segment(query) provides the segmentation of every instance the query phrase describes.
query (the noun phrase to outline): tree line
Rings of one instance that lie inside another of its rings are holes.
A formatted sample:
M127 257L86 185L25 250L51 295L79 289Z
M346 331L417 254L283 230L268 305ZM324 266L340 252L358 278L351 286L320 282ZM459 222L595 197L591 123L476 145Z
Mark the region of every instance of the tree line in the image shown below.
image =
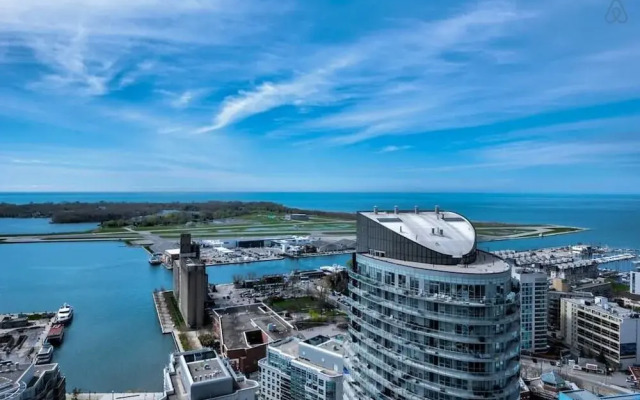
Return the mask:
M272 202L209 201L205 202L182 203L178 202L158 203L136 202L101 202L93 203L79 202L18 204L0 203L0 218L49 218L56 223L72 223L93 222L111 226L120 226L134 224L140 224L144 226L178 224L193 221L202 221L238 217L251 214L262 213L282 214L287 213L304 213L312 215L355 220L355 214L296 209Z

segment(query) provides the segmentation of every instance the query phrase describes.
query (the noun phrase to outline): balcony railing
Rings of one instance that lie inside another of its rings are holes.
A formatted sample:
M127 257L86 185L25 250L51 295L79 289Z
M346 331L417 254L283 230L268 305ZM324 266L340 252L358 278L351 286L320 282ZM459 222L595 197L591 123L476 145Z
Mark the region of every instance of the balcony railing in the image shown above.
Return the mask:
M518 307L508 308L505 310L504 315L494 316L481 316L465 315L425 310L413 307L407 304L402 304L381 298L371 293L354 287L349 284L349 290L367 300L385 307L391 308L397 311L425 318L435 319L441 321L457 323L461 322L466 323L473 320L473 325L486 325L490 326L500 322L507 323L517 320L519 317L516 312Z
M445 392L457 397L473 399L483 399L495 397L500 394L505 395L511 395L516 399L519 392L519 386L516 378L508 385L504 388L481 391L481 390L462 389L449 386L441 385L431 382L394 368L392 374L402 380L420 386L424 389L434 392ZM384 362L362 348L357 352L360 361L365 361L376 366L382 370L389 370L389 366ZM374 371L362 367L362 362L357 372L363 373L375 380L384 384L385 382L395 389L400 387L384 378Z
M386 354L389 357L394 359L402 365L409 365L422 370L433 373L459 379L481 381L492 380L496 381L512 375L516 373L510 368L505 369L505 371L491 372L470 372L457 370L440 366L432 366L428 364L420 363L413 359L388 349L369 338L360 337L363 343L367 344L373 351Z
M475 344L480 343L499 343L511 340L519 337L519 330L507 331L500 333L485 333L476 331L472 334L469 332L460 332L439 330L433 329L409 322L405 322L401 320L384 315L370 308L363 307L363 305L349 298L347 301L350 306L359 310L361 313L366 314L382 322L422 335L449 340L453 337L458 341Z
M433 293L429 293L413 289L400 288L393 285L384 283L362 274L351 271L349 273L350 278L358 280L378 288L391 292L413 298L432 301L436 302L460 304L470 306L476 306L483 307L519 303L518 295L512 297L502 295L493 297L479 296L460 296L447 294Z

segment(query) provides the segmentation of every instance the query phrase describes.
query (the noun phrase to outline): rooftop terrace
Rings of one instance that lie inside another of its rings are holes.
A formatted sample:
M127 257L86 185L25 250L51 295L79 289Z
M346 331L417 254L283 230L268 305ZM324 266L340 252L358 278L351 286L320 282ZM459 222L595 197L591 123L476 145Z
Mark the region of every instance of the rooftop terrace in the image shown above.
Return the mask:
M510 266L504 261L493 254L478 250L477 253L476 261L470 264L448 265L442 265L422 263L393 259L382 257L378 257L368 254L359 255L367 257L377 260L410 267L420 269L448 272L455 272L465 274L481 274L500 273L509 270Z
M452 212L440 211L436 207L436 211L419 211L418 210L385 212L386 211L360 212L360 214L401 235L412 241L432 250L455 257L462 257L473 250L476 239L476 234L473 225L465 218L458 214Z
M227 349L248 348L272 342L290 336L293 328L290 324L285 321L276 313L263 303L258 303L246 306L237 306L214 310L220 319L223 343Z

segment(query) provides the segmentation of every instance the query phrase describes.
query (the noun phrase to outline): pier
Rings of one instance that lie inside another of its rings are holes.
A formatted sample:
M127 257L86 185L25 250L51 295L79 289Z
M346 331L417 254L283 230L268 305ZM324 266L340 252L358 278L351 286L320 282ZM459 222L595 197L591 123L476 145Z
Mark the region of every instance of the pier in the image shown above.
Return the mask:
M164 294L168 291L153 291L153 298L155 307L162 333L165 334L169 334L173 332L175 326L172 320L170 312L164 298Z
M623 254L619 254L608 256L593 259L599 264L602 264L619 261L627 260L631 260L636 258L636 255L629 253L625 253Z

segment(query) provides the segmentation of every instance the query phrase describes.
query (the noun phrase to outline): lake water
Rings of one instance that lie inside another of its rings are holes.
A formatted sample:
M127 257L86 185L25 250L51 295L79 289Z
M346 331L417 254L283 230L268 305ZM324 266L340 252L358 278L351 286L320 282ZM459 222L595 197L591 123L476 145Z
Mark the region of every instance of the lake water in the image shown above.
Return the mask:
M150 267L144 250L113 243L49 243L0 245L0 312L56 311L64 301L75 307L74 320L66 333L63 345L55 352L54 361L59 363L67 379L67 389L80 388L84 391L102 392L131 390L162 391L162 369L174 347L172 337L161 334L152 298L153 288L171 287L171 273L165 269Z
M353 212L359 210L370 210L375 204L382 209L392 209L395 205L405 209L412 209L415 204L424 209L432 209L437 203L442 209L456 211L475 221L493 221L523 223L546 223L584 227L590 230L579 234L490 244L489 249L517 248L522 249L571 244L579 241L594 244L634 248L640 247L640 195L583 195L527 194L465 193L344 193L275 192L269 193L225 192L221 193L189 192L184 193L172 192L122 193L0 193L0 202L19 203L42 202L81 201L94 202L98 201L161 202L181 201L186 202L215 200L270 201L297 208Z
M88 231L97 228L98 224L96 223L80 223L58 224L51 223L49 218L0 218L0 235L7 234L34 234L57 233L64 233Z

